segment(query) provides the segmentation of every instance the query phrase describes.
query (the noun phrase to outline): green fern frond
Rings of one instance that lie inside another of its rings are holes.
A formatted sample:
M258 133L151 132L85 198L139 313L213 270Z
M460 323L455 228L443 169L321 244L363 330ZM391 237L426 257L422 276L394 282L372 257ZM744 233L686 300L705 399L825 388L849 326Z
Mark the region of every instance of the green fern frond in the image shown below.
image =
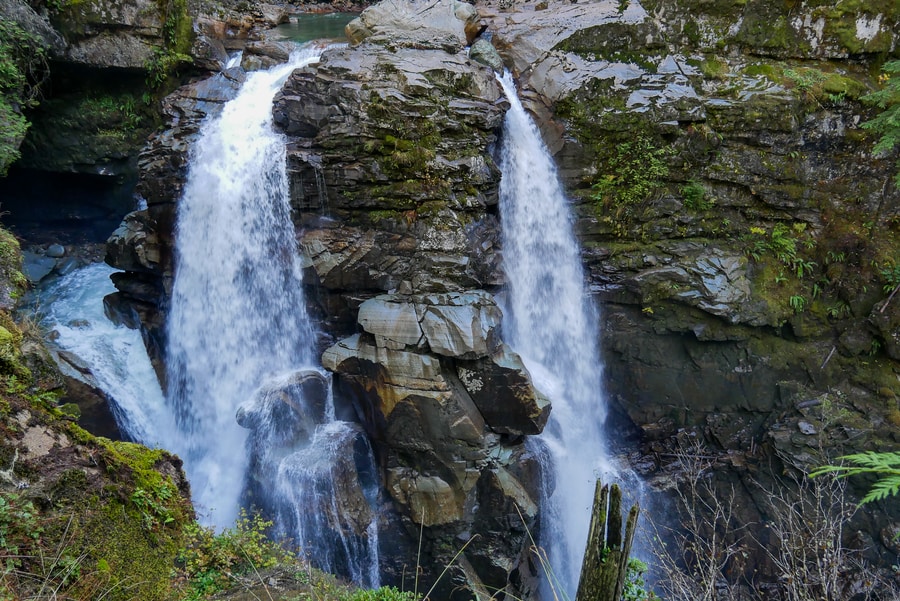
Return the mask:
M813 471L809 476L816 477L831 472L840 478L863 474L876 474L880 477L861 500L862 504L883 499L900 494L900 452L879 452L867 451L867 452L842 456L840 460L848 462L853 465L829 465L823 466Z
M866 452L844 456L839 459L854 463L858 466L868 468L872 468L882 470L900 469L900 452L878 452L868 451Z
M897 495L900 490L900 474L894 476L883 478L875 483L861 501L861 504L882 500L890 496Z

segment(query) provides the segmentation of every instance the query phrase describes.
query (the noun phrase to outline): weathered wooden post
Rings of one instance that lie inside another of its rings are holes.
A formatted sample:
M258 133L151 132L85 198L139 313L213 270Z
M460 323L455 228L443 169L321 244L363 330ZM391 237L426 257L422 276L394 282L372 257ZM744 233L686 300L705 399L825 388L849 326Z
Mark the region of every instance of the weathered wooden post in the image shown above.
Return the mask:
M639 503L632 506L627 519L623 538L621 509L622 493L618 485L604 486L598 478L596 485L590 527L575 601L620 601L623 590L626 576L627 565L639 512Z

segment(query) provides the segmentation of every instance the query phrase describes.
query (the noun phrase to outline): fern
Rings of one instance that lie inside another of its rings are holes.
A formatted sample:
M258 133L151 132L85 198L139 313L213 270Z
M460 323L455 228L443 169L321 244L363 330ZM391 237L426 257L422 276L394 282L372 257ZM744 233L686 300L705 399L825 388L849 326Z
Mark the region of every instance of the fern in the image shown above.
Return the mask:
M838 458L854 465L828 465L817 469L809 475L813 477L828 473L834 473L839 477L844 477L863 474L874 474L880 477L861 500L861 504L877 501L900 494L900 452L867 452L849 455Z
M865 129L869 129L881 135L873 150L877 154L887 154L900 145L900 60L885 63L879 81L883 83L884 87L861 98L863 102L877 107L883 111L877 116L861 125ZM900 162L898 162L898 172L893 180L900 186Z

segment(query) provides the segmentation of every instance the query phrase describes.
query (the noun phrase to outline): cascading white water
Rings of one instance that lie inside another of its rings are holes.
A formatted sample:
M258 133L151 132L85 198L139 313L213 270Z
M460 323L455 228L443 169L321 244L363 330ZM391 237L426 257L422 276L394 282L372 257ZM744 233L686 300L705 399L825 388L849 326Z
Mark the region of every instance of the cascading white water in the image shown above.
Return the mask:
M168 332L169 394L165 399L139 332L112 324L104 314L103 297L115 290L109 279L112 269L99 263L73 272L44 289L36 302L43 326L56 332L54 345L81 358L109 398L119 428L127 438L181 454L202 516L210 524L227 528L238 515L242 494L276 520L278 533L295 542L317 567L350 577L355 583L376 588L379 584L377 523L374 509L379 491L372 449L358 425L336 421L328 376L313 361L314 328L306 315L298 253L288 200L284 139L270 128L272 98L292 69L314 62L321 48L309 47L282 67L250 75L238 96L224 107L220 116L205 123L191 158L191 166L178 217L177 268ZM246 472L251 460L255 471Z
M192 153L186 185L178 207L176 237L176 270L167 333L168 397L179 425L168 445L184 459L195 501L203 520L220 527L230 525L238 516L247 465L245 443L247 432L234 421L237 407L249 398L266 377L300 366L312 366L311 350L312 330L305 311L300 263L290 214L284 138L272 129L271 101L291 71L318 60L318 50L308 46L303 53L295 53L287 64L249 74L237 97L226 104L219 115L203 124Z
M523 358L536 384L552 401L551 418L541 438L549 448L556 484L544 510L542 544L547 549L555 576L573 599L588 529L594 484L599 471L609 470L601 431L606 412L602 386L602 373L597 340L599 318L584 286L584 274L567 201L552 160L537 129L519 101L510 73L499 79L511 106L505 117L500 153L500 202L504 265L509 291L504 320L504 337Z
M167 333L168 402L174 410L177 426L167 445L183 457L197 507L207 524L228 527L238 516L243 494L275 515L281 533L296 542L320 568L349 575L362 584L377 585L377 539L365 524L346 525L360 517L334 512L327 524L316 522L316 506L295 504L316 497L320 503L338 505L338 495L362 486L354 482L341 491L320 488L321 472L303 463L333 465L348 460L346 446L318 444L321 434L353 427L334 421L334 410L321 410L331 384L313 359L315 332L305 310L300 257L290 212L284 137L272 128L272 99L292 70L316 62L323 46L307 46L295 53L287 64L249 75L239 92L216 117L203 124L191 156L191 164L177 216L176 269ZM325 540L334 541L329 553L312 553L308 545ZM367 461L373 461L366 442Z
M127 438L155 447L162 446L161 433L170 431L174 425L139 332L112 323L104 313L103 297L116 291L109 277L114 270L105 264L97 263L78 269L55 281L39 293L37 310L41 318L40 325L48 331L55 331L54 345L75 355L88 365L98 384L111 400L111 408L119 428Z

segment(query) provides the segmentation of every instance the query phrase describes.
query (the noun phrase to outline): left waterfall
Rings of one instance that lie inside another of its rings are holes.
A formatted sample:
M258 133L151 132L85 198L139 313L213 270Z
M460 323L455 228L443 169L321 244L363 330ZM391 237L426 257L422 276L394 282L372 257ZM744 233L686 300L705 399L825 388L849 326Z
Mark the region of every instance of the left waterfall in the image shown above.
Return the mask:
M191 152L187 182L178 206L176 238L176 273L167 324L167 395L163 395L138 332L111 324L103 314L103 296L113 291L106 265L93 265L66 275L41 293L45 325L56 330L54 345L80 358L108 397L119 428L126 438L172 451L182 456L200 520L219 529L231 527L244 507L276 523L271 534L292 543L316 567L372 588L379 586L377 507L380 502L380 482L369 442L359 425L336 420L330 378L314 359L316 330L305 310L300 259L290 210L284 138L271 129L272 99L292 70L317 61L322 45L299 49L286 65L249 75L237 96L203 124Z
M225 105L220 114L204 123L192 151L186 186L178 207L176 227L176 270L167 330L168 399L178 425L166 445L183 458L199 514L204 522L221 527L231 525L239 514L248 465L246 442L248 433L235 420L237 410L267 378L300 367L312 367L313 330L305 310L300 262L290 212L284 139L272 128L271 105L274 96L292 70L316 62L321 49L308 46L294 53L287 64L250 74L236 97Z

